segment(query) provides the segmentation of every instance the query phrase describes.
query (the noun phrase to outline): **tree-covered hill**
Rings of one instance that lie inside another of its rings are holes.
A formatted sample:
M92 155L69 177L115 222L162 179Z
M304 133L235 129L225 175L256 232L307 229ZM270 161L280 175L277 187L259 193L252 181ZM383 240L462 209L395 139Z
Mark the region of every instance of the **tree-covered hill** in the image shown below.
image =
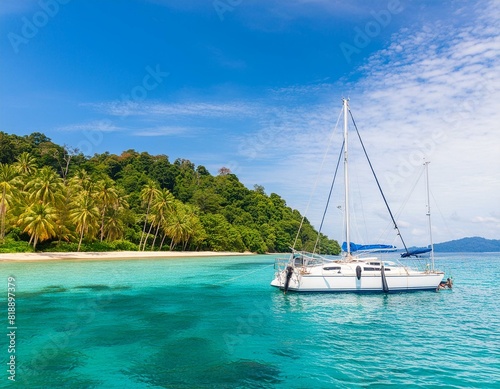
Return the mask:
M437 252L500 252L500 240L487 239L480 237L467 237L461 239L440 243L434 244L434 250Z
M172 164L166 156L128 150L119 155L107 153L86 156L71 147L57 145L41 133L19 136L0 132L0 251L25 250L109 250L116 249L139 250L195 250L271 252L285 252L292 246L302 220L300 213L290 208L278 194L266 194L263 187L256 185L253 190L246 188L230 170L222 167L214 177L204 166L196 166L190 160L177 159ZM319 236L310 223L304 218L296 249L312 250ZM321 253L336 254L340 251L338 243L320 234L319 245Z

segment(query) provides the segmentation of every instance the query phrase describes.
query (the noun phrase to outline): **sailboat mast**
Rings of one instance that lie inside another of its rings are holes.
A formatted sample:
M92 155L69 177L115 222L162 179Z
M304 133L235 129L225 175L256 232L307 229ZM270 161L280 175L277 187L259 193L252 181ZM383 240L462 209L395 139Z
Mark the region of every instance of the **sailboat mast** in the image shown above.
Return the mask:
M348 166L348 100L344 98L343 101L344 130L344 169L345 207L345 217L346 239L346 252L348 258L351 255L350 244L350 226L349 203L349 189Z
M431 162L427 161L423 164L425 165L426 179L427 202L427 212L429 228L430 245L431 251L430 250L431 260L431 270L433 271L435 270L434 265L434 254L433 245L432 232L431 213L430 204L429 185L428 164Z

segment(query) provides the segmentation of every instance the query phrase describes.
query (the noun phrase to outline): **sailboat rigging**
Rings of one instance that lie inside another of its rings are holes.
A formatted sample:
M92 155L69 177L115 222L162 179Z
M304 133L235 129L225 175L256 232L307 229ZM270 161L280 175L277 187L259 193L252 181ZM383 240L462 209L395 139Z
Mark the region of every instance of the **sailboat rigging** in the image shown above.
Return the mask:
M429 176L428 169L429 161L424 161L425 175L426 188L427 200L427 210L426 214L428 218L428 222L429 238L430 243L429 247L419 247L407 249L405 252L401 253L401 257L404 258L413 257L411 256L417 257L422 254L430 253L431 263L432 269L434 269L434 251L432 235L431 211L430 206L430 197Z
M383 292L423 290L436 290L445 274L434 268L434 258L432 254L432 267L422 270L414 269L396 262L383 260L373 254L382 252L395 251L395 247L391 245L358 245L351 242L349 179L349 138L348 123L350 117L354 126L364 153L390 216L392 222L405 250L403 257L413 255L406 245L379 182L365 148L350 109L348 99L343 99L343 141L342 146L344 170L344 205L345 241L342 247L342 254L340 259L329 259L316 253L300 252L293 248L290 257L276 260L275 269L275 276L271 283L272 286L282 289L285 293L289 291L304 292ZM427 213L430 227L430 207L428 198ZM430 250L432 252L432 239Z

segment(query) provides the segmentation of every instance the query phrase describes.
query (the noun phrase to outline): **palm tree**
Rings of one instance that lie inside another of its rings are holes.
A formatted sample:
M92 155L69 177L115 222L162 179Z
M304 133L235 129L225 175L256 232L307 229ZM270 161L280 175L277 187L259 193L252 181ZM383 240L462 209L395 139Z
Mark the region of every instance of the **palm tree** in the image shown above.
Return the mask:
M144 185L141 191L140 196L143 202L147 204L147 207L143 229L139 246L140 250L143 243L144 238L144 249L147 241L147 236L145 237L146 226L148 221L150 208L153 202L160 192L158 188L158 184L152 180L149 180L147 184Z
M18 174L16 170L13 165L9 165L0 163L0 240L3 241L5 237L5 223L7 214L12 203L13 196L17 191L17 186L19 182Z
M191 235L189 238L195 246L196 251L202 243L207 239L207 234L197 214L192 214L189 222L191 226ZM186 241L186 245L190 241Z
M190 207L185 205L187 213L187 219L186 221L187 225L186 232L183 238L184 242L183 250L185 251L191 238L197 239L201 242L204 238L203 236L205 232L199 218L194 209Z
M46 204L50 204L55 207L61 205L63 198L63 190L64 188L62 180L54 170L50 167L46 166L39 170L34 178L25 185L25 189L28 193L30 202L38 201Z
M165 226L165 233L171 238L170 251L180 242L186 239L191 233L191 226L189 222L189 215L186 211L184 204L178 201L176 201L175 211L169 217Z
M31 155L31 154L27 152L23 152L22 154L18 156L17 161L14 165L15 165L15 167L21 175L28 176L33 174L36 170L36 158Z
M70 228L71 227L68 222L71 205L71 196L72 194L66 182L63 187L61 203L57 206L56 210L57 216L57 230L56 228L59 244L63 239L69 241L72 236L72 232Z
M76 228L76 232L80 235L78 247L77 251L79 252L84 235L89 234L92 236L98 230L99 211L92 198L87 192L83 192L75 198L72 204L72 208L69 214L70 219L74 224Z
M104 238L105 224L105 217L106 213L109 208L118 207L118 202L119 196L117 191L113 184L112 180L108 178L98 181L96 188L96 195L98 202L98 207L100 210L101 219L100 232L100 241L102 242Z
M152 225L156 226L156 230L151 250L153 250L160 229L166 222L168 214L173 210L175 198L174 197L169 190L165 188L160 191L157 197L151 207L154 214L152 221Z
M123 208L119 207L120 208L112 208L107 218L105 223L104 228L106 235L108 241L112 241L122 238L124 229L125 228L122 216L122 212Z
M118 240L122 238L127 223L129 207L125 197L118 195L117 201L112 206L107 213L106 221L104 227L105 234L108 241Z
M24 232L28 233L30 236L30 245L33 241L33 248L36 248L37 243L56 236L56 229L57 225L56 223L57 215L55 210L51 205L40 202L35 202L24 211L20 216L19 223Z
M94 188L94 183L91 176L89 174L85 169L79 169L76 173L70 180L70 185L72 188L76 188L78 192L82 192L82 191L86 192L90 194Z

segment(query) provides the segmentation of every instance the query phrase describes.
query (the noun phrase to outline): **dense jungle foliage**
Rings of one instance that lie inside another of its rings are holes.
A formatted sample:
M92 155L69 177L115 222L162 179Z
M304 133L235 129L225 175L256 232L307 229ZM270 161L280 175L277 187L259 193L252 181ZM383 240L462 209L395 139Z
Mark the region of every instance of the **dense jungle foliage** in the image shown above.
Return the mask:
M29 251L185 250L248 251L257 253L290 251L303 218L297 210L292 210L278 194L266 195L263 187L256 185L253 190L246 188L229 169L222 167L216 176L211 175L204 166L195 166L190 160L178 159L171 163L166 155L158 155L128 150L119 155L107 153L86 156L71 147L57 145L42 133L20 136L0 132L0 252ZM318 243L318 234L305 218L295 248L311 251L317 243L321 253L336 254L340 251L338 243L320 234Z

